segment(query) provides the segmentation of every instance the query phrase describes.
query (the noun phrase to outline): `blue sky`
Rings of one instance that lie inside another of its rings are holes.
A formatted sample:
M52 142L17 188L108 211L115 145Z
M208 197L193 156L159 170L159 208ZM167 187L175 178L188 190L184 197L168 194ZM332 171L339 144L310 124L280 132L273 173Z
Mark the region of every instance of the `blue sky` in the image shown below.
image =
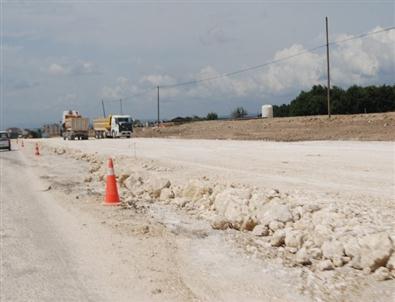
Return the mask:
M63 110L75 109L92 118L101 114L100 100L105 99L108 112L118 113L118 102L110 102L122 98L124 102L124 111L139 119L156 118L156 95L154 90L138 97L133 96L156 86L204 78L286 57L324 43L324 17L329 16L331 40L348 38L358 34L395 26L395 10L393 1L233 1L171 1L6 1L2 7L2 88L2 127L15 126L29 127L59 121ZM161 90L162 118L190 115L206 115L210 110L226 116L235 106L244 106L251 113L259 112L261 105L288 103L303 89L308 89L315 84L325 84L325 48L275 65L229 78L183 87ZM331 49L332 83L338 86L381 84L393 84L395 76L395 30L340 44Z

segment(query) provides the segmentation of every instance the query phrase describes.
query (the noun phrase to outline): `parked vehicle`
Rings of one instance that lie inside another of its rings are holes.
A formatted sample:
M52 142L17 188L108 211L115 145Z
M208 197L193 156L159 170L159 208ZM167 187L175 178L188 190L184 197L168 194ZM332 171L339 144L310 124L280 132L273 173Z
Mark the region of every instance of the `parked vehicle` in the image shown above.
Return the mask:
M9 135L6 131L0 131L0 149L9 149L7 150L11 151L11 141Z
M68 139L73 140L76 138L80 140L82 139L84 140L88 139L89 129L89 119L81 116L78 111L73 110L63 111L62 126L62 135L64 140Z
M93 127L95 132L95 137L98 138L112 137L113 138L122 137L126 137L130 138L132 134L133 130L133 121L130 115L110 115L107 117L94 119L93 123Z

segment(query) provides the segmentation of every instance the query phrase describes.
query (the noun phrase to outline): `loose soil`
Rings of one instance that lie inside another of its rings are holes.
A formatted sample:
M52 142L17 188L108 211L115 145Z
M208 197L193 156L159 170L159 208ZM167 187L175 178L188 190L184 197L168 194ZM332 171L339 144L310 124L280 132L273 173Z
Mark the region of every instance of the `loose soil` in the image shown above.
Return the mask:
M167 124L160 128L136 128L134 137L167 137L203 139L221 139L254 140L291 141L314 140L349 140L384 141L395 141L395 112L389 112L383 113L352 115L336 115L329 118L325 116L294 117L288 118L255 119L249 120L225 120L193 122L179 125Z

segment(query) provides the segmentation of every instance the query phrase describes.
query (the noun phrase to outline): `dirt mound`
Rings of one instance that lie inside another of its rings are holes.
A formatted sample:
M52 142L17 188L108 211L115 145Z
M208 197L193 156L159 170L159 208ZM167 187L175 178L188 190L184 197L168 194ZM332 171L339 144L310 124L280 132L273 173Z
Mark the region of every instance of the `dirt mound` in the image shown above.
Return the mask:
M384 113L353 115L340 115L332 116L329 120L327 116L318 116L283 118L223 121L210 121L196 122L180 125L172 125L161 128L135 128L135 137L166 137L204 139L227 139L250 140L296 141L305 140L373 140L383 141L395 140L395 112Z

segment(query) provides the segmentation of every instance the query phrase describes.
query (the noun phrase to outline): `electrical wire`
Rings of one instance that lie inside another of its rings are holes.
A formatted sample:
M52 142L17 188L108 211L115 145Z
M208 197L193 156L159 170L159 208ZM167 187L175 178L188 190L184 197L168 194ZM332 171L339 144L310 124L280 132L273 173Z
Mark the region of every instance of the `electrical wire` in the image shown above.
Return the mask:
M310 53L322 48L326 48L327 44L323 44L318 46L305 50L289 56L269 61L258 65L252 66L246 68L217 75L205 78L165 85L159 85L159 87L163 89L172 88L183 86L198 84L204 82L212 81L227 77L228 77L255 70L261 69L267 66L279 63L305 54ZM364 33L348 38L327 43L329 46L338 45L350 41L363 38L380 33L393 30L395 29L395 26L371 32ZM144 91L139 93L122 98L123 101L136 98L147 94L154 91L158 87L151 87L153 88L148 88ZM118 102L120 99L114 100L103 100L106 102Z
M327 46L327 44L323 44L292 55L278 59L266 62L262 64L257 65L234 71L206 78L188 81L173 84L165 85L160 85L160 88L171 88L201 83L204 82L211 81L243 73L254 70L260 69L270 65L285 61L317 50L323 48ZM328 43L328 45L336 45L353 40L360 39L372 35L395 29L395 27L389 27L384 29L372 32L365 33L352 37L332 42Z
M103 101L108 102L119 102L120 100L121 99L123 101L133 98L145 95L146 94L153 91L154 88L157 89L154 87L146 89L145 90L136 94L127 96L119 99L112 99L104 100L103 98Z

